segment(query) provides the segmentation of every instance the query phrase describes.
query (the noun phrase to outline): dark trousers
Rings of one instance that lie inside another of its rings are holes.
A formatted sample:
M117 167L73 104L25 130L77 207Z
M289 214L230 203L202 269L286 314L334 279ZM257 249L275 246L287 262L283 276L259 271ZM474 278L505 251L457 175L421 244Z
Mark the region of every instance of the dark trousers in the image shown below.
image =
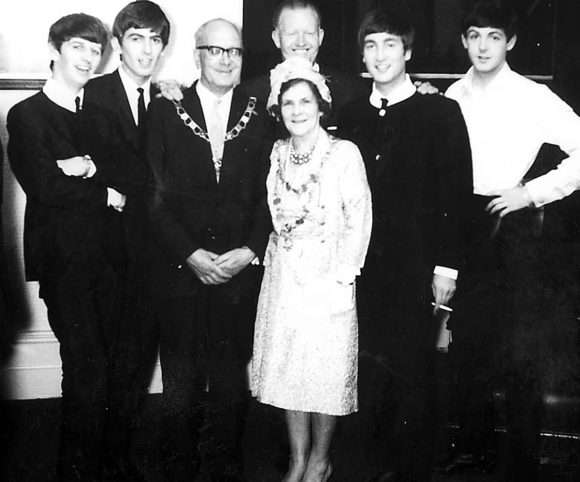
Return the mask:
M399 475L397 480L426 482L431 477L436 449L436 442L441 416L438 394L437 373L438 353L435 348L436 324L432 316L431 298L428 294L429 282L420 283L423 289L410 290L409 286L420 286L416 279L412 284L389 282L384 276L382 282L375 284L368 280L361 280L358 293L360 323L363 333L361 344L359 395L361 406L372 411L378 430L386 434L389 447L386 454L386 463Z
M160 356L162 369L164 418L163 422L162 447L165 476L172 481L193 480L197 472L200 454L199 448L202 424L206 427L206 453L209 466L215 481L224 475L242 473L241 435L244 425L248 390L246 366L250 359L255 315L255 299L227 300L221 286L203 287L194 297L160 300L157 307L160 318Z
M149 387L158 352L159 337L158 326L150 296L147 260L139 246L129 246L127 274L124 284L124 298L123 315L119 330L115 353L111 365L111 384L107 433L108 442L105 455L105 470L108 478L112 480L127 478L134 468L131 458L132 443L139 423L139 419Z
M454 302L455 311L448 324L452 331L453 340L449 352L451 368L456 380L452 389L453 404L458 410L460 430L455 441L455 449L453 455L464 454L471 454L477 459L487 452L495 451L495 432L493 410L493 395L497 382L499 366L500 318L505 312L504 304L505 281L501 279L499 245L496 239L501 223L498 217L488 215L484 209L491 198L486 196L475 196L473 210L473 215L465 266L461 271L458 289Z
M109 365L118 331L120 314L122 274L112 266L105 254L97 248L91 251L76 253L68 263L64 272L56 279L40 280L41 293L47 307L49 323L60 344L60 353L62 361L62 423L57 472L61 481L100 481L102 467L109 388Z
M494 447L493 417L489 412L494 388L505 387L509 453L509 480L533 480L537 475L534 457L540 430L542 403L544 362L549 355L549 340L553 329L547 309L556 300L547 285L550 269L539 211L527 209L512 213L500 219L485 213L484 208L491 198L477 197L476 219L465 274L466 281L459 294L455 318L452 324L454 338L451 349L458 382L455 402L462 410L460 416L459 452L480 455Z

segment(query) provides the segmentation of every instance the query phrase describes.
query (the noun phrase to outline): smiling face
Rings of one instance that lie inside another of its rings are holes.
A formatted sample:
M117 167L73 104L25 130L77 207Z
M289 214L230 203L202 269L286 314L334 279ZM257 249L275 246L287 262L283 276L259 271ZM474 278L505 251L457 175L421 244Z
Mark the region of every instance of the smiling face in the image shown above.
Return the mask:
M284 9L281 13L277 27L272 33L272 38L276 46L281 52L283 60L295 56L300 56L308 59L311 63L315 63L324 36L324 32L320 27L318 18L315 12L309 8L300 8L296 9Z
M507 54L514 46L516 42L516 35L508 40L503 29L488 27L480 27L470 26L462 37L463 44L468 53L471 62L477 75L489 78L493 78L501 69L505 63Z
M404 82L406 75L406 63L411 57L411 51L405 48L403 40L400 36L384 32L379 32L366 35L364 39L363 48L363 60L369 73L373 78L375 84L379 91L386 95L396 87Z
M101 45L78 37L74 37L64 42L63 42L59 51L52 45L50 45L50 51L52 63L52 78L65 85L72 91L76 93L81 90L90 79L101 61L102 49Z
M124 70L139 86L148 80L157 65L164 46L161 35L147 28L135 28L131 27L125 31L120 42L115 38L113 40L113 46L121 54L122 60L122 66Z
M306 140L316 135L319 127L322 114L315 95L310 84L305 81L299 81L291 86L281 94L280 101L280 114L285 127L293 138L300 138Z
M242 56L231 55L227 52L222 52L217 55L212 55L208 49L197 49L195 54L196 64L201 71L200 81L211 91L218 95L223 95L239 83L242 65ZM205 31L198 45L203 46L216 46L225 49L237 48L242 50L242 40L239 32L233 25L226 21L220 20L214 20L206 26Z

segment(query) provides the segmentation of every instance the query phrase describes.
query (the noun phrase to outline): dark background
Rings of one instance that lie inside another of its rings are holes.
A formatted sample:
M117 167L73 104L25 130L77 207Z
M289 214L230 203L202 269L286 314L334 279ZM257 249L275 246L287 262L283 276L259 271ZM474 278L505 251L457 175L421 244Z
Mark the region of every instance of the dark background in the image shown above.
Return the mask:
M318 0L317 3L322 13L325 35L318 59L321 64L353 73L365 72L357 42L357 31L362 18L370 9L387 2L399 1L411 7L416 26L416 38L412 59L407 66L410 73L435 73L462 74L468 69L469 63L460 41L460 22L464 11L473 0ZM580 38L578 34L580 3L575 0L513 0L512 4L519 14L520 22L517 45L510 53L508 59L511 67L522 74L539 76L579 112L580 106L580 92L577 81L580 76ZM280 56L271 39L272 26L271 19L276 0L252 0L244 2L244 44L247 51L244 62L243 79L265 73L280 61ZM450 84L451 80L435 78L431 82L443 88Z

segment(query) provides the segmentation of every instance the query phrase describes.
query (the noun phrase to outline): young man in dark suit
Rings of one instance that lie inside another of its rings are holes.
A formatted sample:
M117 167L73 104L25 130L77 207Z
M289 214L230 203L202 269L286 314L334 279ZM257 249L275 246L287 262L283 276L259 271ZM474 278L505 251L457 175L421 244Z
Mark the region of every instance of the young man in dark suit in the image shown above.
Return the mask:
M147 153L154 174L155 190L151 208L153 256L159 268L152 279L160 321L160 349L163 383L165 473L169 480L194 480L197 472L200 412L207 416L208 436L207 456L213 481L242 481L241 435L248 392L246 368L252 353L253 327L262 270L253 261L262 256L271 230L271 223L265 199L265 183L271 147L268 134L269 118L263 106L237 89L242 63L242 39L240 29L224 19L213 19L201 26L196 35L195 60L201 72L200 80L184 91L182 102L157 99L151 105L148 120Z
M131 161L130 153L119 137L116 119L107 111L86 101L84 87L97 67L108 39L107 30L97 18L83 14L73 14L63 17L50 27L49 38L52 75L40 92L14 106L8 114L9 156L12 169L27 196L24 232L24 250L27 280L40 282L40 295L47 307L49 324L59 342L62 362L62 427L57 471L61 481L101 481L103 448L107 443L105 432L109 385L109 365L114 348L123 300L122 285L125 274L125 254L121 213L128 197L134 195L134 186L144 184L143 171Z
M139 478L138 471L130 459L131 442L138 420L138 416L148 390L158 350L158 329L150 300L148 279L150 268L147 255L147 236L148 230L146 200L149 190L144 189L141 195L128 199L123 214L123 221L128 260L123 317L112 372L112 393L114 397L110 406L110 430L115 436L107 451L106 471L110 478L128 477ZM147 107L158 91L151 81L151 77L159 62L169 39L170 25L166 15L156 3L146 0L129 2L117 15L113 24L113 48L121 56L121 65L116 71L91 80L85 88L87 101L98 105L116 114L121 128L121 133L131 147L140 168L146 168L147 163L144 155Z
M466 208L472 192L471 156L466 127L458 105L440 96L425 96L418 93L406 73L406 63L411 57L414 31L408 12L400 8L393 7L371 11L364 19L358 33L364 62L374 81L371 94L344 106L339 122L339 133L355 142L363 154L373 199L373 229L367 261L360 279L358 297L361 352L368 355L361 360L361 379L365 377L365 366L374 363L384 368L384 378L392 377L386 386L393 396L394 440L392 454L395 466L376 480L408 480L427 481L431 477L436 431L435 367L436 363L434 310L445 309L453 297L464 248L468 216ZM369 402L363 386L360 397L364 407Z

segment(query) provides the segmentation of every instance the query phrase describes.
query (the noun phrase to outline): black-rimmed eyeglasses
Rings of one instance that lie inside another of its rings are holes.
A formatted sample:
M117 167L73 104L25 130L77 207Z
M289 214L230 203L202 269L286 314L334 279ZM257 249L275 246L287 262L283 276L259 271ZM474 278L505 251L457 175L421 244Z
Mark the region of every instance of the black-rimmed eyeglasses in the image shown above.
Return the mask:
M224 48L219 46L209 45L196 46L196 50L197 49L207 50L208 54L212 57L218 57L223 55L223 53L227 53L230 58L236 59L241 58L243 53L243 49L238 47Z

